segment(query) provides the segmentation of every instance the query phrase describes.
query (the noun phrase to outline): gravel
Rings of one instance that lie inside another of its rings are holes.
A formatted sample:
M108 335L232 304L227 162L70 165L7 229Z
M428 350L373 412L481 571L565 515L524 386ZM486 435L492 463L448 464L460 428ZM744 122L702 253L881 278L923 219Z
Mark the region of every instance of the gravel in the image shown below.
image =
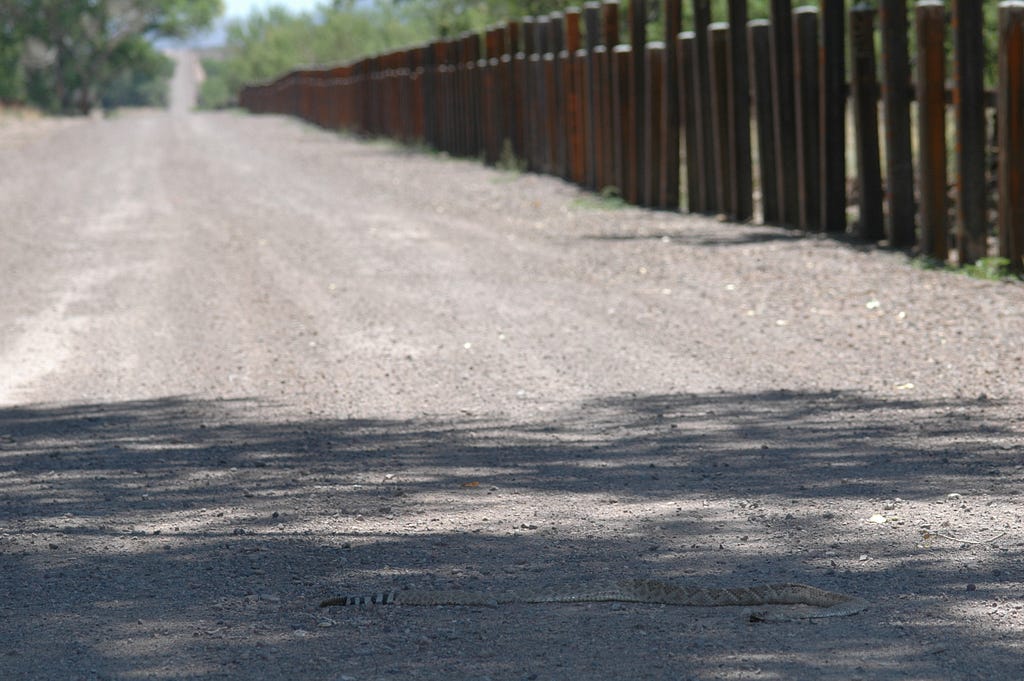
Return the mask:
M1024 622L1021 521L1024 288L916 268L901 254L779 229L634 208L612 209L555 178L501 172L470 162L342 136L279 117L188 113L179 108L76 121L6 121L18 134L0 134L0 225L0 556L0 677L7 679L255 678L276 679L993 679L1019 676ZM317 608L325 596L409 587L487 590L574 586L642 575L722 586L794 580L863 597L873 605L860 615L812 622L751 624L736 610L613 604L414 608Z

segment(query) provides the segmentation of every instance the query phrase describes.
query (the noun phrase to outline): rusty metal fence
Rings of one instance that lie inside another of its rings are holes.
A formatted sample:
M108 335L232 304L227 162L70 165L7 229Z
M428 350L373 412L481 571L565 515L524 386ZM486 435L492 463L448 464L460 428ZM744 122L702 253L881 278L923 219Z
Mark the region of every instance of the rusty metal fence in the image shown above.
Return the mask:
M821 0L818 5L792 8L790 0L771 0L771 20L748 21L746 0L728 0L728 21L713 23L708 0L667 0L662 9L663 41L648 42L646 0L631 0L625 30L620 29L619 2L608 0L541 17L528 17L454 39L369 57L343 66L294 70L269 83L248 86L238 95L241 105L253 112L295 115L324 127L426 145L457 156L478 157L488 164L514 163L598 190L615 191L632 204L721 215L737 221L753 220L757 208L763 221L812 231L851 232L859 238L966 264L997 253L1019 272L1024 261L1024 0L998 2L998 80L994 91L984 89L983 3L976 0L921 0L908 7L906 0L879 0L877 9L862 2L847 10L843 0ZM683 5L689 10L689 30L682 31Z

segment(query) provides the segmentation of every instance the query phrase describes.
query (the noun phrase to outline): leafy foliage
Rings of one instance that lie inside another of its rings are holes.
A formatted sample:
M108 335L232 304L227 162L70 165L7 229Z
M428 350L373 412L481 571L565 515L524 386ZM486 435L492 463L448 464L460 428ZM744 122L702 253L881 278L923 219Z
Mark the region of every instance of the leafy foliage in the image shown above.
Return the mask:
M131 66L120 70L115 73L100 92L100 98L103 108L110 109L123 106L167 106L167 85L174 72L174 62L164 54L153 49L149 43L139 37L122 44L118 49L120 53L116 58Z
M16 99L24 97L34 104L49 111L87 113L99 103L151 103L162 85L152 83L167 78L167 63L150 44L149 38L183 36L195 29L206 26L223 11L222 0L0 0L0 30L3 40L0 50L0 66L5 74L14 74L0 79L0 96Z
M243 85L271 79L302 65L321 65L343 62L354 58L424 41L433 35L428 23L420 18L407 15L398 4L384 3L366 7L350 2L336 2L315 12L294 14L278 7L262 12L257 10L244 20L229 24L225 54L220 60L209 58L203 61L207 77L200 93L200 104L205 107L216 107L228 105Z

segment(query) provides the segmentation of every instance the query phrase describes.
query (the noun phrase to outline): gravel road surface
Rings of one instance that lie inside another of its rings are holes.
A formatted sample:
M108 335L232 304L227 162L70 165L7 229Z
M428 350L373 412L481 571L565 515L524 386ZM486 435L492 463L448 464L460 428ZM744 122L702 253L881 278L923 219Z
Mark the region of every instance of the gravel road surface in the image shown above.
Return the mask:
M777 229L631 208L612 209L557 179L507 173L383 143L358 141L279 117L190 113L180 106L81 121L2 121L0 144L0 678L7 679L843 679L1014 679L1024 667L1024 457L1024 286L913 268L903 255ZM476 607L317 608L326 596L401 588L574 589L636 575L714 586L796 581L862 597L872 606L856 616L786 623L750 623L739 609L597 603Z

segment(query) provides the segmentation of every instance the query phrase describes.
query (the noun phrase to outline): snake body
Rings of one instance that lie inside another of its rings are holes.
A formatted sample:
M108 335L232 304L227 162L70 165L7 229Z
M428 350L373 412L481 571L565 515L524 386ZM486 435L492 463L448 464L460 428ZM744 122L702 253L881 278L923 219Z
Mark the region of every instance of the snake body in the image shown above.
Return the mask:
M807 585L792 583L758 585L733 588L716 588L677 585L662 581L646 579L631 579L621 581L611 587L581 591L558 591L494 593L453 590L405 590L378 592L367 595L342 596L325 600L319 606L380 605L441 606L445 605L480 606L493 606L512 603L575 603L613 601L701 607L778 605L798 605L813 606L814 610L796 615L795 618L806 619L852 615L864 610L868 604L861 599ZM792 618L760 617L757 619L788 619Z

